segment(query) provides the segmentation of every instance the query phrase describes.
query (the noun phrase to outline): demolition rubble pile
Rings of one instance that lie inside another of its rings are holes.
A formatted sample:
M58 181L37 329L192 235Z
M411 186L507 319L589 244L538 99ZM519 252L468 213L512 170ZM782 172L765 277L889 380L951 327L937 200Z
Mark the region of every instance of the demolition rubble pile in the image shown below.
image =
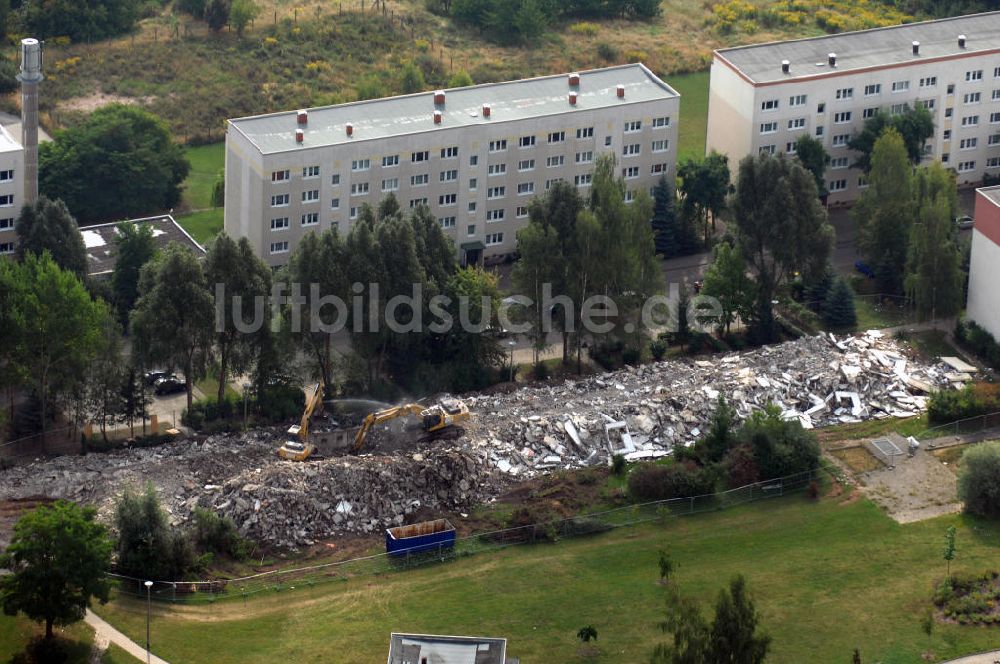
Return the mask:
M302 463L280 460L274 455L285 434L277 429L183 441L160 447L44 460L0 472L0 500L44 496L97 504L102 518L109 520L115 497L126 486L153 482L174 522L186 522L198 505L232 517L243 534L278 547L293 547L341 532L371 533L398 524L417 509L464 510L500 495L510 482L553 470L606 463L618 452L632 461L669 455L676 446L693 444L706 428L721 394L743 419L770 402L807 428L874 418L912 416L924 410L929 392L970 379L946 364L928 365L908 359L893 342L875 332L859 337L816 336L739 353L650 364L551 385L526 387L506 393L465 396L472 414L462 436L388 451L374 447L371 453Z

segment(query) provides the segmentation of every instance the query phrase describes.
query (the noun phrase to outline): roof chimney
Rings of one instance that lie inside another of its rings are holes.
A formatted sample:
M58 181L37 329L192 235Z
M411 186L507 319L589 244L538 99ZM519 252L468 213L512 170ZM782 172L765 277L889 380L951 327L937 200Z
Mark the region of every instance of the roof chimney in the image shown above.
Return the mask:
M482 107L482 114L484 118L490 118L491 116L491 108L490 104L483 104Z
M442 90L437 90L434 94L434 105L445 105L445 92Z
M352 123L347 123L345 126L347 136L351 137L353 136L354 128Z
M572 87L576 87L580 85L580 77L579 73L573 72L568 75L568 84Z
M790 62L787 60L782 60L781 65L782 73L787 74L790 72Z
M570 92L569 95L569 101L570 105L574 105L574 107L577 103L577 93L575 92Z
M829 53L828 56L828 63L830 67L836 67L836 62L837 58L836 53Z
M620 84L616 86L616 94L618 98L624 98L625 96L625 86Z
M297 110L297 120L298 124L302 125L306 125L308 122L308 110Z
M915 55L919 55L920 42L918 41L913 41L912 44L912 54Z
M966 48L966 35L962 34L961 33L958 37L958 47L963 49Z
M297 143L303 143L304 141L304 131L301 129L296 129L295 132L295 139Z
M441 111L437 110L435 110L433 114L433 118L434 124L441 124L442 119L442 115Z

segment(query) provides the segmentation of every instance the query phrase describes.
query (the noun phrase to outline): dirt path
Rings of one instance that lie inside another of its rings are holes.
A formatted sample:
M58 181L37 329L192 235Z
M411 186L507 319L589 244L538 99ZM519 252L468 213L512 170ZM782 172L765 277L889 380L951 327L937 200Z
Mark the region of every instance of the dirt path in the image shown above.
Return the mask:
M144 662L147 656L145 648L131 640L94 613L88 609L85 620L95 631L95 647L100 643L104 649L107 643L111 642L125 650L131 655ZM153 664L167 664L166 660L151 654L149 661Z

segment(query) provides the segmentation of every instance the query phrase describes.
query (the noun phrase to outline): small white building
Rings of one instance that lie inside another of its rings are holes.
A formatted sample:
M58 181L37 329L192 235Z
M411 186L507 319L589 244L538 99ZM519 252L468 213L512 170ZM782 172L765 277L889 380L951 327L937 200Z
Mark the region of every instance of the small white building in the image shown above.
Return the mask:
M24 151L22 146L4 127L0 127L0 255L12 255L16 250L15 222L20 212L24 202Z
M994 339L1000 341L1000 185L977 189L976 194L967 308L966 312L967 318L973 321L990 333Z

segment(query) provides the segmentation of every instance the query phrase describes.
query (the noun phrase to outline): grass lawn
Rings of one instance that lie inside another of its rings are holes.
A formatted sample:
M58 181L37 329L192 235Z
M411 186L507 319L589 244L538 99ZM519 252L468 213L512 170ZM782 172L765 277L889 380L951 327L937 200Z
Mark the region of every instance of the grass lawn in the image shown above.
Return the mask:
M191 169L185 182L182 200L184 206L191 210L201 210L211 207L211 197L214 184L219 174L224 169L225 151L225 146L223 142L185 149L185 154L190 162Z
M842 424L817 430L821 440L839 441L860 440L881 436L891 432L895 432L905 437L921 433L928 429L929 425L926 414L922 414L918 416L907 418L896 418L872 419L857 423Z
M699 159L704 157L707 131L707 120L709 93L709 71L703 71L694 73L670 76L665 81L681 94L680 115L678 129L678 163L690 158ZM730 168L736 168L731 163Z
M575 634L582 625L593 624L600 634L598 662L641 662L662 637L656 623L663 618L663 588L656 583L658 550L668 548L678 565L677 577L684 592L700 599L707 608L732 574L744 573L763 617L762 625L774 638L772 664L847 661L857 645L866 661L899 664L917 662L928 649L939 659L995 647L1000 635L994 630L938 623L929 639L919 626L935 582L945 573L939 546L946 527L958 526L958 571L996 567L1000 550L1000 527L954 515L901 527L868 501L828 497L817 503L798 495L731 510L546 545L517 547L430 567L374 577L363 577L256 598L246 605L238 600L210 605L154 608L152 633L155 652L173 662L375 662L384 658L390 631L505 636L512 654L530 662L580 662ZM98 611L134 639L144 639L145 606L123 598Z
M204 245L220 233L223 228L224 218L224 207L208 209L182 216L177 218L178 223L200 244Z
M7 663L16 655L22 653L30 640L44 632L43 626L28 620L22 616L12 617L0 614L0 662ZM94 632L83 621L64 629L56 628L56 635L70 642L70 657L65 664L89 664L94 636ZM135 664L138 660L111 643L101 660L102 664Z
M955 348L947 341L947 331L943 329L936 330L922 330L912 333L907 334L906 339L916 350L926 357L932 360L944 356L955 356L959 354Z
M855 296L855 305L857 318L856 329L860 331L871 329L880 329L904 325L912 321L912 313L905 309L896 306L890 303L878 303L873 298Z

